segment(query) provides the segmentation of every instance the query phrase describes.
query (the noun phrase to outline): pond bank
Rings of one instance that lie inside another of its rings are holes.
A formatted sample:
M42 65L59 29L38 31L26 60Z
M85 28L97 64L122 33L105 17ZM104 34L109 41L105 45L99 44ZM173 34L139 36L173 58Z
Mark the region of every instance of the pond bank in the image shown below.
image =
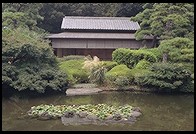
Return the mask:
M125 91L140 92L152 92L148 89L141 88L134 86L133 86L122 89L107 87L97 87L97 85L93 84L77 84L73 86L74 87L69 88L66 90L66 94L67 96L82 95L89 95L99 93L105 91Z
M136 86L131 86L120 88L114 88L106 86L98 86L94 84L88 84L90 83L86 84L86 83L84 84L77 84L72 87L67 89L66 91L66 95L68 96L83 95L90 95L99 93L103 92L118 91L122 92L123 91L127 91L135 93L153 93L157 94L155 93L162 94L177 94L175 95L182 94L191 94L193 93L185 92L168 91L163 91L154 89L150 89L142 87Z

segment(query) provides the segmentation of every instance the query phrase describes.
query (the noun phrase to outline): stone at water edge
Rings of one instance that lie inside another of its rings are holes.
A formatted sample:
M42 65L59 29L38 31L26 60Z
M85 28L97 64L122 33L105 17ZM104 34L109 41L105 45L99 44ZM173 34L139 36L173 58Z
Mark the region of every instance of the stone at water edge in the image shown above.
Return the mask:
M138 107L133 107L132 110L134 111L141 112L141 109Z
M95 115L89 115L91 114L87 115L87 119L92 120L98 120L99 118Z
M75 113L71 111L70 112L66 112L62 115L67 118L72 118L75 114Z
M139 117L142 113L141 112L133 111L132 114L132 116L137 117Z
M53 118L53 117L46 112L42 113L38 118L38 120L49 120Z
M121 120L122 118L123 117L119 114L115 114L113 117L113 119L117 121L117 120Z
M89 114L87 112L82 111L77 114L80 118L84 118Z

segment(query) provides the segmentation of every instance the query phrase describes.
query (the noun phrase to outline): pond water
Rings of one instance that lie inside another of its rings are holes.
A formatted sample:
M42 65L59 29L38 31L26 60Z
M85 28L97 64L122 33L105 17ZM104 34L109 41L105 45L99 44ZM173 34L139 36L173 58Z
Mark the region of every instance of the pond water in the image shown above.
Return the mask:
M4 99L2 101L2 131L15 131L17 130L22 131L78 131L130 131L134 130L141 131L178 131L194 131L194 95L174 95L162 94L142 93L120 92L112 92L105 92L97 94L92 95L80 96L74 96L56 95L38 98L24 99L15 99L15 101ZM33 105L48 104L55 104L53 105L64 104L68 105L71 104L98 104L100 103L105 103L111 105L123 105L128 104L133 106L137 106L141 108L143 114L137 119L136 123L131 125L129 124L121 125L123 124L97 125L74 125L64 126L60 119L43 121L35 119L21 118Z

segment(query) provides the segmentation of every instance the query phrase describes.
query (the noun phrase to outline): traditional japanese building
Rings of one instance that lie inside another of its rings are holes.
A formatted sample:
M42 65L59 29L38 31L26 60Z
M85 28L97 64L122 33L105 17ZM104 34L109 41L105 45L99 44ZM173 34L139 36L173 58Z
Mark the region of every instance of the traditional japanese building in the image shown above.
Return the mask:
M46 37L50 39L53 48L56 55L60 57L67 55L85 55L98 56L100 59L109 60L112 58L112 52L117 48L128 48L137 49L144 46L149 47L153 47L152 42L152 37L146 37L145 40L139 41L135 40L135 33L140 27L137 22L130 21L130 17L91 17L71 16L67 16L63 18L61 28L63 32L56 34L52 34Z

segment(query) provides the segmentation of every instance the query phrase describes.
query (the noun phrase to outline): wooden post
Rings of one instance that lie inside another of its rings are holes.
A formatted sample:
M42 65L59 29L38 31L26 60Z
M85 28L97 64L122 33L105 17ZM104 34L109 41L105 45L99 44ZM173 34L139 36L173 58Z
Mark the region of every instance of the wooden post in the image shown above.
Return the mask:
M63 56L62 53L62 48L57 48L57 57L61 58Z

